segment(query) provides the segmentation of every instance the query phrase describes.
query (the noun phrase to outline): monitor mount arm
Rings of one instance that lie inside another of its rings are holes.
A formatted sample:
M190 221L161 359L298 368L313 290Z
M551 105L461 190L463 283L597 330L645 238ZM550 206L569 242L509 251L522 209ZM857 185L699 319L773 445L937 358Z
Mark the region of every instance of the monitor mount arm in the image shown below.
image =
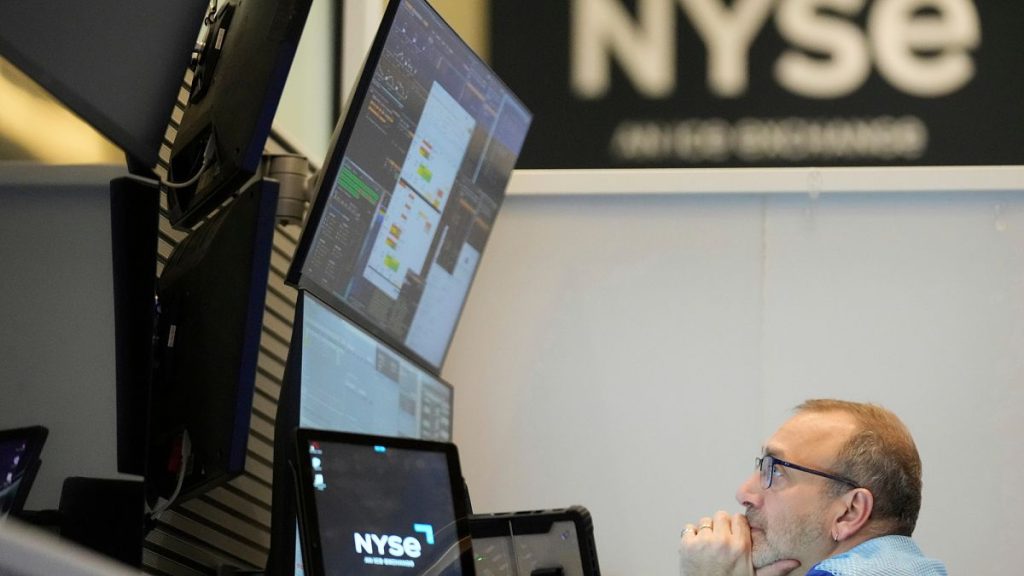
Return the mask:
M307 205L312 201L311 196L316 175L306 157L298 154L264 154L261 168L261 172L264 178L273 179L279 183L279 194L277 214L278 223L286 225L301 225Z

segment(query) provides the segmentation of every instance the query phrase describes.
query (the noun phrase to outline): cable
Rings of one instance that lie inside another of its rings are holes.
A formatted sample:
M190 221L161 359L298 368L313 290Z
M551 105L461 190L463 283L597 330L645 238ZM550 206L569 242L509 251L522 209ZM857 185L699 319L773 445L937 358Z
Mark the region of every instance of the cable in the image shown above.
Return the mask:
M191 457L191 443L187 429L182 435L181 456L181 461L176 486L174 491L168 499L158 499L157 504L154 508L149 508L148 501L146 505L150 518L155 519L169 508L178 498L182 489L188 466L188 462Z
M216 152L215 137L211 134L206 143L206 146L203 153L202 162L196 174L186 181L178 183L172 182L162 178L160 181L161 185L169 188L176 189L187 188L195 184L212 163L212 160Z

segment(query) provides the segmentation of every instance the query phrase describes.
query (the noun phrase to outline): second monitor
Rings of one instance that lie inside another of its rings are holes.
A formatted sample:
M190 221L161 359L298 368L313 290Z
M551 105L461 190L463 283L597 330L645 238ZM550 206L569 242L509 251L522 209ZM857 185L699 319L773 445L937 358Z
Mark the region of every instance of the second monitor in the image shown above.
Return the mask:
M381 435L441 441L448 441L451 437L453 392L450 386L397 354L309 294L303 292L301 308L301 356L299 414L299 426Z

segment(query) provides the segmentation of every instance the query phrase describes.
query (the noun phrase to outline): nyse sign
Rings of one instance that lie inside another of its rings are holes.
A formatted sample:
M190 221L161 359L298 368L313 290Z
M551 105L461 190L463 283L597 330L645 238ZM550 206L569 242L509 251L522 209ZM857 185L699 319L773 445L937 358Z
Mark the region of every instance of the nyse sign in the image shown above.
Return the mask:
M1017 2L984 3L962 0L495 0L492 57L497 70L537 113L536 126L525 148L522 165L536 167L939 164L1003 164L1024 162L1024 115L1020 101L1024 101L1024 45L1018 32L1024 24L1024 11Z
M639 93L651 98L669 98L676 89L675 3L682 7L703 41L706 49L707 86L714 95L727 98L743 95L748 89L749 53L753 40L775 10L775 25L781 37L791 44L778 57L773 68L777 83L795 95L824 99L847 96L863 86L872 68L873 54L884 78L904 93L925 97L940 97L962 88L975 74L971 50L978 48L982 33L972 0L878 0L869 7L866 30L861 29L852 19L865 10L866 0L739 0L727 8L718 0L639 0L637 21L615 0L572 0L572 78L574 90L584 98L598 98L608 94L610 59L616 57Z

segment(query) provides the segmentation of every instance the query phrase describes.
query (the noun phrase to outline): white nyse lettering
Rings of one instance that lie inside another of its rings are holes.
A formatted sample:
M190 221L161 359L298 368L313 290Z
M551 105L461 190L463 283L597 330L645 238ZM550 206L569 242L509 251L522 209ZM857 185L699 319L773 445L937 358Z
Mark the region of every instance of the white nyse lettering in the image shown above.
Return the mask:
M969 51L980 45L981 31L977 12L972 0L877 0L868 20L868 28L876 54L879 71L893 85L906 93L923 97L939 97L960 89L974 77L974 63Z
M578 97L595 100L606 96L611 82L611 59L615 58L640 95L652 99L670 98L676 87L676 4L682 8L705 45L707 55L707 82L710 93L723 99L744 96L749 84L749 54L753 42L774 9L779 33L792 48L784 49L775 64L775 80L793 94L822 99L844 97L861 88L871 73L873 58L882 77L901 92L920 97L941 97L963 88L975 75L975 64L971 52L981 44L981 27L973 0L737 0L636 0L636 18L617 0L571 0L571 84ZM868 4L866 35L855 22Z
M708 86L712 93L722 97L739 97L746 92L748 81L748 59L750 46L766 20L773 5L773 0L734 0L731 9L723 6L722 0L679 0L706 46L708 57L707 66Z
M389 547L388 551L390 555L395 556L402 556L404 553L404 549L402 546L402 538L398 536L391 536L387 539Z
M421 543L415 537L406 537L403 542L403 547L406 555L412 558L419 558L422 551Z
M673 0L637 0L637 23L618 0L573 0L571 6L571 79L573 90L583 98L596 99L606 95L610 85L610 57L615 56L639 93L652 99L668 97L675 88L676 58L675 18Z
M786 50L777 61L774 69L777 82L792 93L812 98L837 98L850 94L862 85L871 72L871 62L867 43L859 28L851 21L821 12L823 8L849 16L856 16L863 7L865 0L789 0L781 4L776 15L776 24L781 36L796 47L829 56L825 59L816 58L797 50Z
M356 553L363 554L363 553L368 554L373 553L371 538L369 534L353 533Z

